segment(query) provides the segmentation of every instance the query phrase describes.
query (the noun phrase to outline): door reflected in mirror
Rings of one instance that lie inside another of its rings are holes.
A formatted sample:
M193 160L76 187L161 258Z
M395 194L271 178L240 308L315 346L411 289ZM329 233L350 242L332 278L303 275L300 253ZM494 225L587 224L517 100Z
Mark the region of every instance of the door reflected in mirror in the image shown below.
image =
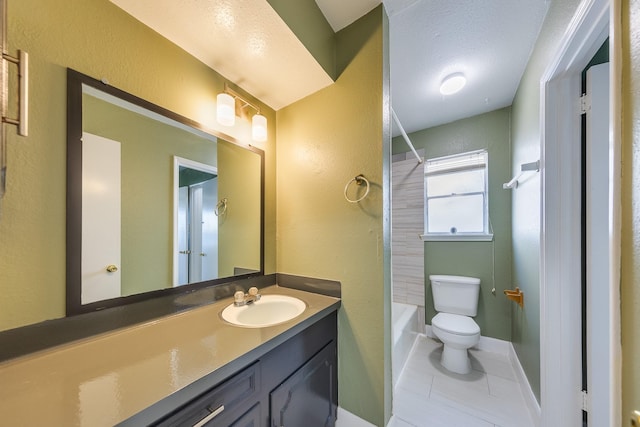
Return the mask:
M68 206L68 261L67 314L71 315L126 303L197 284L215 284L233 276L263 274L262 226L263 194L263 151L254 148L242 146L204 131L198 124L69 69Z
M218 201L217 168L212 166L175 156L174 177L174 216L175 220L174 241L174 286L215 279L218 277L218 224L220 215L223 211L218 211L217 207L222 201Z

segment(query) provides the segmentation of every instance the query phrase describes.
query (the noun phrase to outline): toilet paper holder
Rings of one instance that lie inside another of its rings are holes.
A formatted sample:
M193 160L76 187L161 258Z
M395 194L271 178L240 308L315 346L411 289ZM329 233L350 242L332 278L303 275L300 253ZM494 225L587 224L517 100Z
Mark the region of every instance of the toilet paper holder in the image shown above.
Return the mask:
M513 301L517 303L521 308L523 308L524 302L524 296L523 292L518 288L520 287L516 287L515 290L504 290L504 294L506 295L508 299Z

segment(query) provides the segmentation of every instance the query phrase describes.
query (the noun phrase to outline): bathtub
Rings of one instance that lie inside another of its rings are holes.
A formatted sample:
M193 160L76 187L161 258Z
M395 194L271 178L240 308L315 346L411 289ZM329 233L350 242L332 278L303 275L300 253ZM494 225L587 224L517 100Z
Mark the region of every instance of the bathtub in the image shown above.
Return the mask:
M392 358L392 365L393 385L395 386L409 355L419 331L419 323L418 306L394 302L392 305L392 335L393 339Z

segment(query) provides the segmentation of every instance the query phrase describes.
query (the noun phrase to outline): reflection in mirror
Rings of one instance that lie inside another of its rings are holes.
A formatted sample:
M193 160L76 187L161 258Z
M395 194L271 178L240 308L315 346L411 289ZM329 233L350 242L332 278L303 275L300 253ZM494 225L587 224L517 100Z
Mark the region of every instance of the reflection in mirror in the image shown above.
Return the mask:
M73 71L69 70L68 190L67 315L75 314L136 301L171 291L183 291L198 284L215 284L233 276L262 274L263 152L252 147L244 147L205 132L200 125L161 108Z
M217 205L223 201L218 202L217 179L217 167L181 158L176 156L174 170L174 233L173 286L178 286L190 283L218 278L218 214Z

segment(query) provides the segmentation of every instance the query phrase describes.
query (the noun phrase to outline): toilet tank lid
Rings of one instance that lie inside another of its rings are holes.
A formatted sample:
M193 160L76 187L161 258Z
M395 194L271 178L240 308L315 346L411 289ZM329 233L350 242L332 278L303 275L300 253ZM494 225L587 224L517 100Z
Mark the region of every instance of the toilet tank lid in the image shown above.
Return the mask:
M479 284L481 280L478 278L462 276L446 275L430 275L429 278L431 281L448 282L460 283L469 284Z

